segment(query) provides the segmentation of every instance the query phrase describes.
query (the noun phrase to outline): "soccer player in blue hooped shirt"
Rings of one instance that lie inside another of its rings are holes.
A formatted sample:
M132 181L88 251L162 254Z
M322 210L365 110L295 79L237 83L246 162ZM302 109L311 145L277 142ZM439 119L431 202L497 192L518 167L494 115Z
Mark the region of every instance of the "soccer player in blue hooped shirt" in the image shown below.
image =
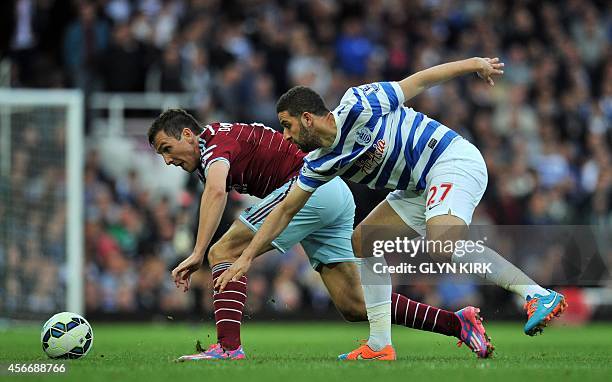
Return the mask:
M356 228L351 239L356 257L372 259L372 253L364 253L361 242L362 228L366 226L405 226L416 237L426 234L428 240L456 243L466 238L474 210L485 191L488 177L485 163L478 149L446 126L402 104L428 88L464 74L475 73L490 85L494 85L493 77L503 75L503 65L498 58L474 58L438 65L418 72L398 82L380 82L349 88L334 111L329 111L319 95L307 87L297 86L282 95L277 104L278 117L286 138L308 153L296 185L268 217L240 258L216 282L216 287L224 288L227 282L243 275L249 267L254 256L280 234L317 188L337 176L375 188L394 189ZM539 333L553 317L560 315L567 305L563 295L539 285L493 250L486 247L460 253L447 245L435 247L428 252L433 258L459 264L491 263L489 273L481 276L501 287L524 297L528 318L523 331L530 336ZM368 342L352 352L341 355L340 359L387 359L394 351L391 341L391 277L387 273L385 282L370 286L362 280L370 331Z

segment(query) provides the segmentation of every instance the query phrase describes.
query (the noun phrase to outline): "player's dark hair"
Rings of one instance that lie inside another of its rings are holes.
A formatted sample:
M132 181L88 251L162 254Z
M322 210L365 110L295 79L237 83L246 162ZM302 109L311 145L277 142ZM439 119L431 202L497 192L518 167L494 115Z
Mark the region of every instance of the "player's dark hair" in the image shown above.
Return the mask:
M193 116L183 109L168 109L158 116L149 128L148 131L148 139L151 146L153 146L155 137L162 130L165 134L178 140L181 139L182 130L185 128L189 128L194 134L199 134L203 131L203 127L199 123Z
M279 99L276 105L277 114L283 111L287 111L291 116L296 117L305 112L309 112L319 116L323 116L328 115L329 111L321 97L313 90L304 86L295 86L282 95Z

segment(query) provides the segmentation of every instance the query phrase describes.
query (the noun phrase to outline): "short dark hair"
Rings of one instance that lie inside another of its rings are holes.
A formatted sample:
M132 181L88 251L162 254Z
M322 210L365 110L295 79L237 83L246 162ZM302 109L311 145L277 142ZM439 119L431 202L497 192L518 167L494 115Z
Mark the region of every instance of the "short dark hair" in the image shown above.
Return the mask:
M292 116L296 117L305 112L309 112L319 116L324 116L328 114L329 110L320 96L313 90L304 86L295 86L282 95L279 99L276 105L277 114L283 111L287 111Z
M189 128L194 134L199 134L203 131L203 127L199 123L193 116L183 109L168 109L158 116L149 128L148 131L148 139L151 146L153 146L155 137L161 130L167 135L175 138L179 141L181 138L182 130L185 128Z

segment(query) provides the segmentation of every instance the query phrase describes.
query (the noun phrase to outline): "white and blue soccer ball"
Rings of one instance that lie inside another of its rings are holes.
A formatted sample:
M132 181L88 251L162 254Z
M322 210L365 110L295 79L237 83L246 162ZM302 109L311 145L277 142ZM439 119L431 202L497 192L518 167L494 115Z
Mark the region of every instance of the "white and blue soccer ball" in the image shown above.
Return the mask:
M91 350L93 343L93 332L89 323L81 316L75 313L67 312L55 313L43 326L41 334L41 341L43 350L49 357L54 359L61 358L67 358L72 359L84 357Z

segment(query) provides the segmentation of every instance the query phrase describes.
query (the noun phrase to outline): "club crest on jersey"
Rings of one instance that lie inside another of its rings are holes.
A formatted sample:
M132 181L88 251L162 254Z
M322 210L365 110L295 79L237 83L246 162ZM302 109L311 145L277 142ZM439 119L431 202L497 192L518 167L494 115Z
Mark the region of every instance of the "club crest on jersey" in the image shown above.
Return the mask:
M355 139L358 144L365 146L369 144L372 140L372 134L368 128L364 126L363 126L356 131L356 137Z
M360 89L363 91L366 96L372 93L377 92L380 90L379 85L375 83L370 83L372 84L368 84L360 86Z

